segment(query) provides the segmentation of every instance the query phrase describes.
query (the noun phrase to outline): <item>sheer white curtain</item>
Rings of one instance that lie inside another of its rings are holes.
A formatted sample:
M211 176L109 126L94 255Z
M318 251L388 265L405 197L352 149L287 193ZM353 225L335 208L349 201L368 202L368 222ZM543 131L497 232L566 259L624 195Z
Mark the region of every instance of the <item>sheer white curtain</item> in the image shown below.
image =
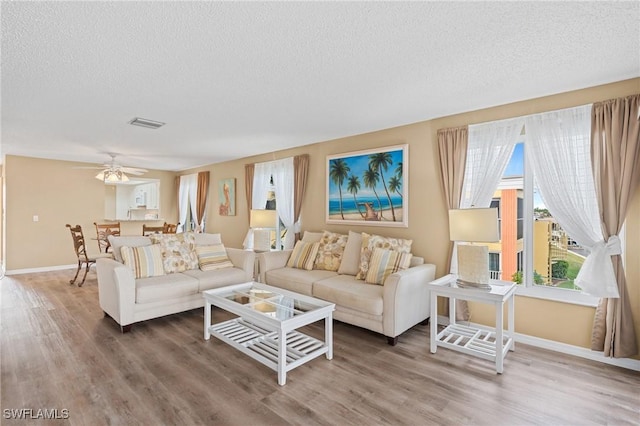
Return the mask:
M180 225L179 232L184 232L187 220L187 215L190 202L192 207L191 211L195 211L195 199L197 192L197 174L186 175L180 176L179 197L179 202L178 206L179 212L179 221ZM190 200L193 198L193 201Z
M268 198L268 192L270 188L270 182L273 171L273 162L255 163L252 201L253 209L264 209Z
M267 196L270 186L270 181L273 170L272 162L265 162L261 163L256 163L254 167L254 173L252 195L252 205L254 209L264 209L267 201ZM243 243L243 247L247 249L253 249L253 231L250 227Z
M597 297L618 298L619 294L610 255L621 254L621 243L616 235L605 244L602 234L592 170L590 148L591 118L591 104L579 107L549 112L525 117L527 140L527 158L533 169L542 198L550 212L564 230L581 245L590 251L574 283L585 292Z
M294 218L294 168L293 157L283 159L273 162L273 182L275 187L276 199L276 208L279 216L287 230L284 241L284 249L293 249L295 239Z
M468 126L468 147L462 195L460 202L460 208L480 207L489 207L493 196L503 175L505 169L513 153L515 145L519 140L524 123L524 118L517 118Z
M193 178L190 178L189 197L190 208L192 220L195 232L201 232L200 223L200 218L198 218L197 209L197 185L198 187L197 173L192 175L188 175Z
M515 146L521 137L524 119L520 118L496 121L475 125L468 126L468 144L464 178L460 204L460 208L483 207L489 207L494 194L512 155ZM451 273L457 273L457 251L454 246L451 265Z

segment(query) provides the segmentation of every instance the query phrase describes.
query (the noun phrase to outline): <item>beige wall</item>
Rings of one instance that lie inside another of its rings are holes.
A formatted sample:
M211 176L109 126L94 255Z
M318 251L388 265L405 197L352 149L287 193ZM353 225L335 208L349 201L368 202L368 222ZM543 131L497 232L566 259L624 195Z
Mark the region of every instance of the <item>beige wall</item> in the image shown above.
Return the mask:
M89 164L14 156L7 156L5 160L6 186L6 270L15 270L56 266L76 263L77 259L74 253L70 233L64 224L81 225L87 239L95 237L95 228L92 222L104 222L105 184L94 178L96 170L73 169L74 166L88 166ZM174 172L150 171L144 177L161 179L161 206L162 216L169 221L176 221L177 211L175 205ZM124 234L141 232L141 222L133 224L127 223L122 225ZM98 251L96 242L94 247L93 240L89 240L87 244L89 250ZM39 215L39 222L33 222L33 215Z
M448 246L447 211L441 189L437 151L437 129L472 124L576 106L640 92L640 78L616 83L471 112L297 148L218 164L206 169L211 171L211 203L208 212L208 231L222 233L224 242L229 246L240 247L248 228L247 208L244 190L244 164L267 161L305 153L310 154L309 188L303 204L303 230L328 230L346 232L350 227L325 224L325 172L327 155L363 149L408 143L409 147L409 228L392 228L361 226L352 226L352 230L376 233L413 239L413 253L436 265L438 276L444 275ZM589 348L594 308L517 296L516 328L519 333ZM627 219L627 272L636 330L640 342L640 237L640 188ZM237 217L220 217L217 212L217 180L234 176L237 182L236 195ZM492 309L480 304L471 304L472 321L491 325L495 319Z
M207 170L211 171L211 182L207 232L221 232L224 243L230 247L240 247L248 228L248 215L244 189L244 164L267 161L305 153L310 155L308 189L303 205L303 230L361 231L414 239L413 252L436 265L438 276L444 275L448 248L447 211L442 193L437 153L437 129L477 123L575 106L640 92L640 78L617 83L500 106L384 130L208 166L179 173L184 174ZM74 259L65 223L79 223L86 227L103 214L104 193L102 184L87 173L85 177L71 167L77 163L7 157L6 165L7 227L7 269L49 266L72 263ZM325 225L325 181L326 155L407 143L409 147L409 228ZM517 296L516 328L517 332L588 348L594 308L586 307ZM635 196L627 222L627 272L636 330L640 341L640 221L640 188ZM218 179L236 178L236 216L221 217L218 213ZM175 204L167 206L167 200L175 201L173 173L159 172L148 177L162 177L162 215L169 220L177 216ZM491 324L494 314L483 305L473 304L471 308L472 321ZM31 221L32 214L40 214L39 224Z

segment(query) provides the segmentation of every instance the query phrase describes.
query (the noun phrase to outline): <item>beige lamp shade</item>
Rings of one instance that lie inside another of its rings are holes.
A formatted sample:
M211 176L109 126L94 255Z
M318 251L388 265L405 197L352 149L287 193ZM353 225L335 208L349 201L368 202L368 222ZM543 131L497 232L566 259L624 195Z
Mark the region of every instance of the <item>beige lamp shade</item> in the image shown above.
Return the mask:
M277 223L277 210L255 209L250 210L250 227L255 229L264 228L275 228Z
M499 240L498 219L497 208L471 208L463 209L449 210L450 241L478 242L495 242Z

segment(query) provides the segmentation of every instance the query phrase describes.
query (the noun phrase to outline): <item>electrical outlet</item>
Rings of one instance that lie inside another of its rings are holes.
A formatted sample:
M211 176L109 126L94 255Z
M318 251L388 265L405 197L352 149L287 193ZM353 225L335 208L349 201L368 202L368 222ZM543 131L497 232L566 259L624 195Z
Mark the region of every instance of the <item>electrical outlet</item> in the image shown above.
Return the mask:
M39 220L39 216L37 215L33 215L33 222L38 222Z

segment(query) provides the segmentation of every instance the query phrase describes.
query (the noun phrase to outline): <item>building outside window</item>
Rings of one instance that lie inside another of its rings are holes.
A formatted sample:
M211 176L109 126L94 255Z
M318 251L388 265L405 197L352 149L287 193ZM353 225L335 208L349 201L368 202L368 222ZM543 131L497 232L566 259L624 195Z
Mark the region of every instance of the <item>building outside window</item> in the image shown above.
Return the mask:
M573 282L584 262L587 253L574 243L570 237L554 219L545 205L535 184L530 192L524 183L526 179L535 179L526 168L525 147L527 142L521 142L516 145L512 157L491 203L491 207L499 207L500 242L490 245L490 250L502 263L490 259L490 268L492 277L499 274L504 280L512 280L526 286L535 285L573 290L580 290ZM524 241L531 237L533 252L532 258L533 274L529 274L530 284L525 273L525 252L527 245ZM533 210L527 213L533 217L531 230L525 227L525 204L534 205ZM496 272L496 264L501 268Z

